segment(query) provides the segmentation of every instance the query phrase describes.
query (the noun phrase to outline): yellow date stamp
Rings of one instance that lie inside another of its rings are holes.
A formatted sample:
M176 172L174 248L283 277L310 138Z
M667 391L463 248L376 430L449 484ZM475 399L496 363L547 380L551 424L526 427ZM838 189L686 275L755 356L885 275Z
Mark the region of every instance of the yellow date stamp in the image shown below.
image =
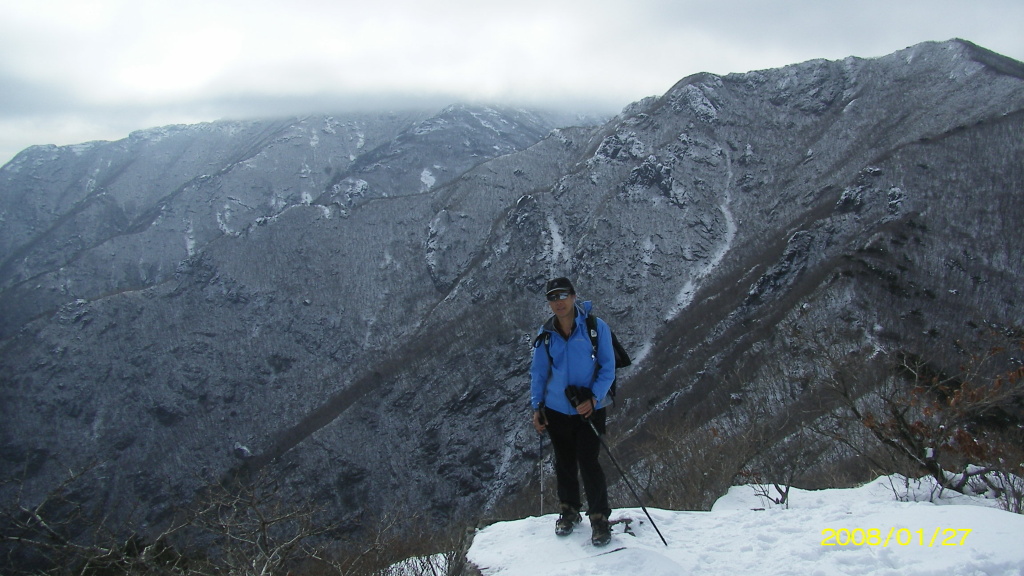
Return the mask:
M933 532L922 529L912 530L908 528L900 528L892 527L886 532L879 528L864 529L860 528L849 529L843 528L839 529L827 528L822 530L821 546L916 546L927 547L950 546L963 546L972 529L967 528L961 529L936 527Z

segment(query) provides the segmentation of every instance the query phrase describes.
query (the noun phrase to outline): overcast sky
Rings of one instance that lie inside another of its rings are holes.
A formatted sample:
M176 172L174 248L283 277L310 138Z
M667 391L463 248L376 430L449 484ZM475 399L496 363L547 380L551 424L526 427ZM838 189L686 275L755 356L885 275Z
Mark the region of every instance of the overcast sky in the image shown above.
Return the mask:
M778 67L818 58L878 57L921 42L962 38L1018 60L1024 60L1024 0L791 0L787 2L744 0L505 0L161 0L0 0L0 165L31 144L67 144L124 138L133 130L171 124L320 112L335 113L366 107L398 108L409 103L440 107L459 101L485 101L527 106L559 106L587 112L616 113L628 104L649 95L660 95L685 76L699 72L728 73Z

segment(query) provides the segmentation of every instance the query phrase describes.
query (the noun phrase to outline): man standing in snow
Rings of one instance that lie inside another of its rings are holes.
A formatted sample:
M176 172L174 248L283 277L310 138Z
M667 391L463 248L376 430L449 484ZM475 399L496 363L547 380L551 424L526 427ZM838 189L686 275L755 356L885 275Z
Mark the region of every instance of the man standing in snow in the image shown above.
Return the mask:
M561 511L554 530L559 536L569 535L581 520L580 476L586 493L593 545L604 546L610 542L609 507L605 475L598 460L601 442L594 429L604 435L606 418L605 401L614 378L615 363L610 328L599 317L596 322L598 344L596 351L587 330L586 319L591 309L591 302L577 303L574 287L568 278L554 278L546 284L546 298L554 315L541 327L535 343L531 369L531 402L533 409L533 424L538 433L548 432L554 449L557 490Z

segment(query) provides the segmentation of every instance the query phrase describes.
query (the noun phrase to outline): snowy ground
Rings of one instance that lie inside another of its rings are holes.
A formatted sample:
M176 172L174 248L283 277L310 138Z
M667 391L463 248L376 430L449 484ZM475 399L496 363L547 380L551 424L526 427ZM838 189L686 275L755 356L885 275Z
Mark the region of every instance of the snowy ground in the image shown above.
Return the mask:
M586 576L774 575L941 576L1024 576L1024 517L994 508L994 502L958 494L929 501L899 501L909 497L904 479L884 477L857 489L812 491L791 490L789 509L778 507L757 496L752 486L733 487L709 512L678 512L647 508L669 545L665 547L641 509L618 509L611 518L632 517L632 536L617 526L610 546L595 549L589 542L590 528L586 519L571 536L560 538L553 534L555 514L490 525L477 534L467 557L486 576ZM909 500L928 500L932 492L930 482L910 481Z

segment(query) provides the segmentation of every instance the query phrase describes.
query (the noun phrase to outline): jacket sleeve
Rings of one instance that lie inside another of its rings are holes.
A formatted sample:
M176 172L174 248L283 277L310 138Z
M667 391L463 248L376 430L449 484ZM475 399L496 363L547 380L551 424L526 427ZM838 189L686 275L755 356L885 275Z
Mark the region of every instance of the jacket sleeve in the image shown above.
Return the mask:
M598 339L597 360L599 367L592 389L594 395L602 406L615 378L615 361L614 350L611 339L611 331L607 323L598 317L597 323Z
M533 354L531 368L531 388L530 401L533 409L537 410L544 401L544 397L550 373L550 358L545 348L545 344L542 342L533 348Z

